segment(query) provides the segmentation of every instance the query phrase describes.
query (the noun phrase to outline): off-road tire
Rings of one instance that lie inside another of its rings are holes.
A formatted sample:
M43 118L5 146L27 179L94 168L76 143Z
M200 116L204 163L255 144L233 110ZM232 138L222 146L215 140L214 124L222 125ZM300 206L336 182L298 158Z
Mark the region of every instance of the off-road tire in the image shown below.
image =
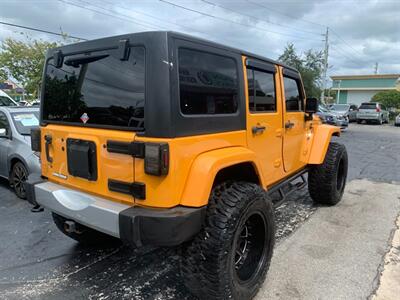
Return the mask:
M348 158L346 149L344 145L332 141L329 145L323 164L312 166L310 169L308 177L308 186L310 195L314 202L329 205L336 205L342 198L346 183L348 167Z
M21 199L26 199L26 193L24 185L24 183L27 179L29 174L28 170L22 162L19 161L14 164L10 173L10 183L16 195Z
M55 213L52 213L53 220L58 229L67 236L75 240L81 244L89 246L94 245L107 244L114 243L118 241L118 239L90 228L81 224L76 223L78 228L80 232L79 234L74 232L70 233L65 230L64 225L65 221L70 220Z
M244 182L227 182L214 187L211 194L204 224L203 229L194 240L183 248L181 271L185 284L192 293L200 299L237 299L246 300L254 297L265 279L271 260L275 238L275 228L273 206L271 201L264 190L255 184ZM248 250L242 247L243 230L244 226L246 234L251 237ZM247 254L240 262L240 257L235 251L247 250Z

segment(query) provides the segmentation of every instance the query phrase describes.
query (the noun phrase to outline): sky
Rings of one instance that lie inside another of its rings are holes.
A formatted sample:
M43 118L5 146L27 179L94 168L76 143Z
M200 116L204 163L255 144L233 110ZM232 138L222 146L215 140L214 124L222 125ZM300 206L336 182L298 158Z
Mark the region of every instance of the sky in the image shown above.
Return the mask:
M232 0L102 0L0 0L0 21L67 34L87 39L94 39L102 37L135 32L161 30L172 30L189 34L238 48L274 59L278 58L288 44L293 43L300 54L309 49L320 51L324 49L326 31L329 26L329 62L328 76L339 75L373 74L377 62L379 74L400 73L400 0ZM57 36L20 29L0 24L0 42L8 37L26 39L26 33L31 38L47 40L61 40Z

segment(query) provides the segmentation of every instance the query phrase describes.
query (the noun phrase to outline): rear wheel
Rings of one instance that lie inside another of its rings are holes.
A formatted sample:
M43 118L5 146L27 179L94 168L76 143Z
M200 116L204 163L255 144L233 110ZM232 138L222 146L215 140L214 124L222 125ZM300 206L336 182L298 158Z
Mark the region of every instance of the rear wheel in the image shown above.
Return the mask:
M26 193L25 189L24 184L28 177L28 171L27 169L22 162L17 162L13 165L10 176L10 181L11 185L13 188L15 193L18 197L22 199L26 199Z
M378 121L378 124L381 125L383 124L383 117L381 116Z
M66 221L72 221L59 215L55 213L51 213L55 224L60 231L69 237L75 240L84 245L91 245L106 244L119 241L117 239L108 235L92 229L79 223L75 223L76 231L70 232L67 230Z
M361 124L362 122L362 120L357 119L357 124Z
M201 299L250 299L254 297L264 280L269 266L273 251L275 230L274 217L272 204L265 192L258 185L244 182L224 183L215 187L210 198L204 228L194 240L184 248L181 269L185 283L191 292Z
M323 164L312 166L309 172L308 181L309 193L314 202L330 205L336 205L342 198L347 178L348 164L348 158L346 149L344 145L332 141L329 146Z

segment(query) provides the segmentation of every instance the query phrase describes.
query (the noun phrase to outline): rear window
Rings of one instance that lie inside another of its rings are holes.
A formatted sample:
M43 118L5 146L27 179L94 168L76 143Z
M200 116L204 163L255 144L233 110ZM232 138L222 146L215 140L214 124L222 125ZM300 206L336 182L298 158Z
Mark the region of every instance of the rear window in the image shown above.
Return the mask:
M129 59L125 61L120 61L118 50L99 51L93 52L89 55L81 54L65 57L62 68L55 67L53 59L48 60L46 71L43 102L43 121L83 124L98 126L108 126L125 127L135 130L144 130L145 78L145 51L143 47L131 47Z
M39 114L38 110L33 112L25 112L11 113L12 119L15 126L18 132L22 135L30 135L31 131L31 129L35 128L39 126Z
M376 103L365 103L361 104L361 105L359 109L376 109Z
M182 48L184 49L179 49L179 76L180 104L181 112L186 115L200 115L231 114L236 113L238 106L238 74L235 60L231 58L214 54Z

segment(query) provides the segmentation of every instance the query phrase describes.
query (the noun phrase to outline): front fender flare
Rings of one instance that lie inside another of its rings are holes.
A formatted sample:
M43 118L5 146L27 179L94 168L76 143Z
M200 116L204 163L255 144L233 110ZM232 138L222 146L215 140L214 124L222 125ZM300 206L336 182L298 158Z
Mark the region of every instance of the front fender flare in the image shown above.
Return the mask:
M261 167L256 157L255 153L244 147L229 147L210 151L200 154L193 163L190 170L181 199L181 206L198 207L207 205L213 184L215 178L219 171L227 167L246 162L250 162L253 164L262 185L265 186L264 179L261 175Z
M329 144L331 140L332 136L340 136L341 131L339 127L323 124L314 127L313 140L311 148L310 155L308 160L308 164L322 164L324 160Z

